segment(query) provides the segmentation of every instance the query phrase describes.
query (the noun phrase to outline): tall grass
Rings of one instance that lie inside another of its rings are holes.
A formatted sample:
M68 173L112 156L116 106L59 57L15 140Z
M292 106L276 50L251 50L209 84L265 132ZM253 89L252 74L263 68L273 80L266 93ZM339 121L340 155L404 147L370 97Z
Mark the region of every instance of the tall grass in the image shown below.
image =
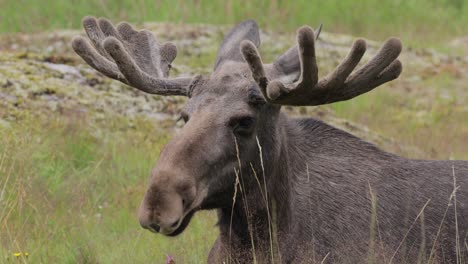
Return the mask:
M142 229L138 223L136 212L146 188L148 174L162 145L167 141L166 134L153 128L142 121L137 124L138 129L127 129L122 120L109 120L110 128L102 131L83 120L54 119L44 122L29 118L6 128L0 128L0 263L12 261L35 263L163 263L166 258L166 254L174 257L176 263L203 263L212 245L217 231L214 227L214 215L205 213L197 214L187 231L178 238L172 239L152 234Z
M424 40L429 39L441 41L446 41L448 36L466 34L466 25L468 21L468 3L463 0L424 0L390 1L371 0L355 1L331 0L327 1L309 0L286 1L278 0L228 0L222 1L200 0L140 0L136 1L126 0L67 1L55 0L49 0L46 4L39 0L1 0L0 15L0 32L23 32L42 31L52 29L79 28L81 18L86 15L104 16L117 20L128 20L132 22L157 21L163 21L197 23L234 23L247 18L255 18L262 26L277 30L295 30L299 25L306 24L314 26L323 22L327 31L342 32L369 37L376 39L386 37L391 33L399 35L408 39L414 38Z

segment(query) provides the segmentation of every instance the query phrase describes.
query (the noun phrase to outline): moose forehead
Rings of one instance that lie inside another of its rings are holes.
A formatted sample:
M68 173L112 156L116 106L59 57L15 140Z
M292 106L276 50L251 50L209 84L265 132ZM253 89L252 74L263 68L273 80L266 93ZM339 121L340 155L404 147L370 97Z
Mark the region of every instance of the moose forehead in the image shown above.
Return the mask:
M218 71L212 74L211 76L196 82L192 88L191 97L184 109L187 113L193 112L198 109L216 107L222 107L217 109L217 111L243 109L249 106L253 107L265 101L257 85L251 76L246 64L235 63L235 68L233 64L224 66Z

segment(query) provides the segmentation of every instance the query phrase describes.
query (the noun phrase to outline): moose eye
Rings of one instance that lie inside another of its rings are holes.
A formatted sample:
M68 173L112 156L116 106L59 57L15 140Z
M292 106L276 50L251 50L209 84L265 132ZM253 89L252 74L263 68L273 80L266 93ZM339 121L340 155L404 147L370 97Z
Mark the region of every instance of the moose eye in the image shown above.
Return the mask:
M234 133L235 133L242 136L246 136L250 135L253 131L255 120L253 117L240 117L242 118L238 118L231 120L230 125L233 129Z

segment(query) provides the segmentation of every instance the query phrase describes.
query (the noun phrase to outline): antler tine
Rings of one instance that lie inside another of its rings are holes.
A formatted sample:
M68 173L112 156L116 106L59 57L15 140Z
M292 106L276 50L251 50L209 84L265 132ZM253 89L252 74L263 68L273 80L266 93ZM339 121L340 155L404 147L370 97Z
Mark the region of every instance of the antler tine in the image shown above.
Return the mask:
M248 40L241 41L241 51L245 60L248 64L252 72L252 76L259 86L262 91L264 95L268 92L266 91L268 82L263 65L261 58L255 44Z
M93 17L85 17L83 20L83 26L93 46L84 37L75 37L72 42L73 49L91 66L108 77L115 79L148 93L163 95L182 95L187 96L187 88L191 82L191 78L168 78L171 62L175 59L177 52L175 45L171 43L166 43L162 46L157 42L152 33L146 30L136 31L127 23L121 23L115 28L113 24L108 20L103 18L97 19Z
M309 27L305 26L298 29L298 49L300 61L301 71L299 80L294 83L285 84L278 79L273 80L269 82L265 76L260 57L254 45L247 42L242 43L241 49L245 59L249 65L255 80L259 85L266 100L270 103L284 105L318 105L347 100L359 95L367 92L384 83L392 80L398 77L403 67L397 58L401 51L401 42L395 38L388 39L377 54L368 63L352 74L353 71L363 56L366 50L366 42L361 39L356 40L347 56L335 69L335 70L319 81L315 54L314 31Z
M299 49L301 69L301 77L300 81L310 84L316 84L318 80L318 70L316 62L315 49L315 43L314 39L315 39L313 30L309 26L304 26L299 29L297 39Z
M99 28L105 36L112 36L118 39L123 39L121 35L110 21L104 18L99 18L98 21ZM95 20L93 17L92 20ZM102 42L99 44L102 45ZM85 23L84 21L83 24Z
M104 32L101 30L97 20L93 17L87 16L82 21L83 28L84 28L87 35L98 52L108 58L110 57L106 54L106 53L101 44L102 42L105 38Z
M103 55L90 45L90 43L83 37L78 36L73 38L72 42L72 46L76 53L88 64L92 67L106 76L120 81L126 84L128 84L127 80L124 77L119 71L117 65L109 60Z
M164 79L154 78L141 70L129 54L125 49L120 41L113 37L108 37L104 42L105 49L111 56L117 64L120 71L126 78L129 84L134 87L147 93L165 95L186 95L186 90L184 86L180 86L180 82L174 82L175 79L170 80ZM183 78L187 80L186 85L189 85L191 79Z
M350 51L344 60L327 76L320 81L320 87L335 87L341 85L343 85L347 78L351 73L357 65L363 56L366 50L366 43L363 39L359 39L354 42L352 47Z
M396 38L389 38L378 52L367 64L363 66L347 79L346 82L349 87L353 89L363 89L365 92L377 86L370 85L374 83L380 84L398 77L402 70L401 62L397 60L397 58L402 50L402 46L400 40ZM374 79L379 79L384 82L380 82Z

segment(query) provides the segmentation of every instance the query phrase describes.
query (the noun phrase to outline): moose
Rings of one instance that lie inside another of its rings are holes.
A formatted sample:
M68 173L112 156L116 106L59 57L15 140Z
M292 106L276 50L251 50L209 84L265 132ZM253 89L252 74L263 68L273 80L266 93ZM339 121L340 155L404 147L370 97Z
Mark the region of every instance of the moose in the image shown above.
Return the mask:
M402 49L400 39L390 37L367 63L355 70L366 50L366 42L362 39L355 40L349 53L332 72L319 80L315 51L315 32L306 25L297 30L297 43L270 64L264 64L259 54L260 36L256 21L248 20L237 25L224 37L210 75L170 78L169 72L178 51L173 43L159 43L151 32L144 30L138 31L124 21L115 27L108 19L87 17L82 22L88 37L76 36L72 42L73 48L88 64L104 75L150 94L189 97L180 115L186 124L163 149L150 177L149 185L138 211L139 222L143 228L168 236L177 236L185 230L194 214L200 210L217 209L219 235L208 257L208 263L460 263L468 261L468 161L412 160L389 153L346 132L311 118L292 118L280 110L282 106L314 106L352 99L398 77L402 70L402 63L397 59Z

